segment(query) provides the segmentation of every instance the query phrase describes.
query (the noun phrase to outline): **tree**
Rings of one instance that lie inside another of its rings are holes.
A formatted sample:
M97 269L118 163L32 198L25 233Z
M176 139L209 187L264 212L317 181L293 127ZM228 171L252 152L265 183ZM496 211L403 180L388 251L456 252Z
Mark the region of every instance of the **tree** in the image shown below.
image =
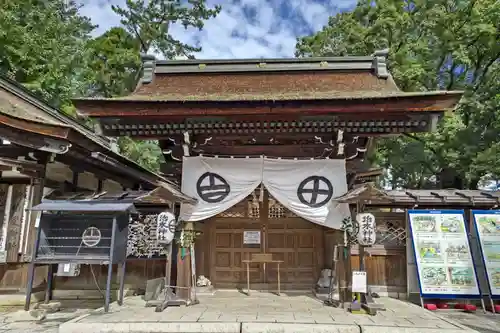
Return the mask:
M122 17L121 22L127 31L117 28L112 30L92 42L90 46L95 50L93 54L93 66L99 73L93 80L93 93L108 97L130 93L137 82L140 72L139 67L135 68L137 59L130 53L138 51L145 53L152 51L161 53L166 59L172 59L178 56L193 58L193 53L201 51L201 48L183 43L174 37L169 30L172 23L182 23L185 28L194 27L201 30L204 25L204 21L216 16L220 11L220 5L212 9L207 9L205 0L190 0L186 3L179 0L172 1L158 0L143 1L127 0L125 7L112 5L113 11ZM160 161L164 158L157 141L140 141L121 137L118 141L120 152L152 171L159 171ZM103 59L107 60L112 62L108 65ZM128 48L128 52L123 51Z
M163 159L163 155L158 143L159 142L153 141L140 141L134 140L128 137L121 137L118 141L118 145L121 153L137 163L143 167L149 170L154 172L158 172L160 168L160 163Z
M53 105L70 111L69 101L73 92L79 88L80 81L78 77L84 67L84 48L90 32L95 28L91 23L89 18L79 15L78 11L79 7L73 1L53 0L49 1L39 0L26 0L22 1L0 1L0 72L24 85L30 90Z
M140 44L137 40L124 29L120 27L113 27L102 35L87 42L86 49L86 89L85 94L88 96L105 97L107 98L125 95L133 91L137 83L136 78L141 66L141 61L139 52Z
M314 35L298 38L296 56L328 56L365 55L386 47L390 49L388 64L392 74L399 87L404 91L447 90L466 90L465 95L455 113L447 116L435 133L413 135L381 140L374 160L380 165L390 170L390 185L411 188L420 187L451 186L461 188L476 188L480 180L499 174L493 165L498 165L500 155L492 155L498 148L500 140L500 125L497 121L500 109L498 90L500 47L500 2L493 0L438 0L430 2L425 0L363 0L351 11L338 14L330 19L328 25Z
M170 32L171 23L180 23L186 28L193 27L201 30L204 26L204 21L214 17L220 12L221 7L216 5L214 9L207 9L205 0L188 0L186 6L186 1L176 0L171 1L161 0L127 0L125 7L113 5L112 8L115 13L122 17L121 22L126 29L130 33L139 41L141 52L145 53L152 51L161 53L165 58L170 59L180 56L193 57L192 53L201 51L200 47L190 45L183 43L174 37Z
M113 27L102 35L88 41L86 47L86 68L84 76L85 88L82 94L88 96L109 98L126 95L132 92L136 86L138 73L141 69L141 63L139 51L140 43L122 27ZM126 156L140 165L153 172L159 171L159 166L163 155L156 141L139 141L126 137L120 137L117 142L120 153Z

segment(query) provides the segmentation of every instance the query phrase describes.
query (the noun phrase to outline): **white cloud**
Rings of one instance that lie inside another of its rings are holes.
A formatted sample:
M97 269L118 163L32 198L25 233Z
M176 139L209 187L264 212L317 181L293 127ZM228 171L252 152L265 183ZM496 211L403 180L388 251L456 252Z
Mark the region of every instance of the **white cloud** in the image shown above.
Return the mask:
M328 17L339 11L353 6L357 0L330 1L326 0L208 0L208 5L222 4L222 11L217 17L206 22L203 30L191 29L186 30L180 25L171 26L171 33L182 42L202 46L202 51L195 56L200 59L231 58L257 58L261 57L270 58L293 57L297 37L319 30L328 22ZM84 5L80 12L92 19L93 23L99 25L94 34L101 34L109 28L120 24L120 19L111 9L111 2L115 4L124 5L125 0L80 0Z

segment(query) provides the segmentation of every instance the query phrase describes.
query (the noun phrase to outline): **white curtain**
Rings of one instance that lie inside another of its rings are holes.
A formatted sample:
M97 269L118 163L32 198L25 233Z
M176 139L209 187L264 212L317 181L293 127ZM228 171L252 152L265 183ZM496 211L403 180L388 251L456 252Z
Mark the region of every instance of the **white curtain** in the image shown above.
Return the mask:
M182 192L198 200L197 205L181 204L180 219L187 221L200 221L214 216L228 209L249 196L262 181L262 166L263 162L262 158L218 158L198 156L194 157L184 157L182 169Z
M297 160L264 158L263 183L272 196L288 209L297 215L309 221L335 229L341 229L343 218L350 216L348 204L339 204L331 200L347 192L345 161L332 159L310 160Z
M244 199L252 193L259 184L263 183L273 197L288 209L297 215L311 222L335 229L341 229L343 218L350 216L348 204L337 204L332 199L347 193L345 161L329 159L317 160L298 160L263 158L219 158L198 156L196 157L185 157L183 161L182 184L182 191L186 194L199 200L196 205L182 204L180 218L186 221L200 221L214 216L228 209Z

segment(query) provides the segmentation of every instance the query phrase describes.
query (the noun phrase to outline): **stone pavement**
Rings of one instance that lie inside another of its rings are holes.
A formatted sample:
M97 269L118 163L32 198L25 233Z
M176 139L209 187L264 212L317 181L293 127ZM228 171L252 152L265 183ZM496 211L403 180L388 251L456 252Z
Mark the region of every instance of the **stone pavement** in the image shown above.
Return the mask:
M68 321L81 316L97 308L97 303L100 307L102 305L102 301L95 302L85 301L67 301L63 303L63 309L59 312L48 314L45 320L38 321L19 307L1 308L0 317L0 333L57 333L61 324Z
M381 311L375 316L355 315L340 309L324 306L322 302L310 295L302 294L292 294L277 296L267 293L253 293L250 297L235 291L218 291L214 296L199 296L200 304L188 307L171 307L160 313L155 313L153 308L145 308L143 300L139 297L126 298L124 306L120 307L115 303L112 304L110 313L104 313L101 309L62 324L59 329L59 333L138 332L165 332L190 333L213 332L227 333L302 332L306 333L323 332L381 333L386 332L397 333L466 333L475 331L452 320L399 300L387 298L381 298L376 301L385 304L387 311Z
M473 313L460 312L456 311L440 311L439 313L442 317L453 320L461 324L477 331L481 333L500 333L500 314L484 313L481 311L477 311Z

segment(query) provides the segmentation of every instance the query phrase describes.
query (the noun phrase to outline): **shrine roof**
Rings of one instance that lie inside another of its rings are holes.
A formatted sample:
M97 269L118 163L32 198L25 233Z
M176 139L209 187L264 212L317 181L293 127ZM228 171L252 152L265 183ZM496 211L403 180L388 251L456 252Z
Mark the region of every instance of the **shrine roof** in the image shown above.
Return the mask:
M110 140L95 133L92 129L69 116L33 94L19 83L0 74L0 113L8 117L18 120L42 125L55 126L61 128L72 129L91 140L107 149L110 149Z
M500 191L471 190L451 189L443 189L429 190L425 189L411 190L407 189L395 190L386 190L378 189L373 183L367 183L356 186L345 194L334 199L336 202L352 203L361 202L369 206L392 207L404 207L408 208L419 207L423 208L428 207L496 207L500 205Z
M223 94L193 94L189 95L179 94L148 94L150 95L135 94L127 96L114 98L80 98L74 99L77 103L85 101L122 102L189 102L194 101L198 102L237 101L281 101L332 100L360 100L383 99L398 99L410 97L449 97L453 99L460 99L463 93L462 91L433 91L413 92L391 91L379 91L368 90L364 91L320 91L316 92L312 91L285 92L275 93L249 93L233 94L229 93Z
M180 201L186 201L191 202L193 199L183 194L176 185L157 174L146 169L135 162L120 154L111 148L111 141L107 138L97 134L93 130L55 108L31 93L20 84L6 77L0 75L0 128L5 135L4 139L23 146L26 142L17 142L25 139L31 143L35 140L37 148L41 147L47 138L54 138L62 145L69 147L78 146L86 150L92 159L100 162L99 165L104 165L108 168L121 168L121 172L135 180L139 180L144 184L149 184L149 187L155 187L162 188ZM61 150L61 155L68 151ZM1 163L11 162L5 160Z
M97 204L117 203L118 204L132 204L136 206L147 205L163 206L167 207L174 201L169 193L164 191L161 187L159 187L151 191L141 190L135 191L131 190L127 191L109 192L104 191L102 192L84 191L78 192L66 192L58 190L54 190L44 197L42 203L45 202L49 203L66 201L69 202L87 202Z

